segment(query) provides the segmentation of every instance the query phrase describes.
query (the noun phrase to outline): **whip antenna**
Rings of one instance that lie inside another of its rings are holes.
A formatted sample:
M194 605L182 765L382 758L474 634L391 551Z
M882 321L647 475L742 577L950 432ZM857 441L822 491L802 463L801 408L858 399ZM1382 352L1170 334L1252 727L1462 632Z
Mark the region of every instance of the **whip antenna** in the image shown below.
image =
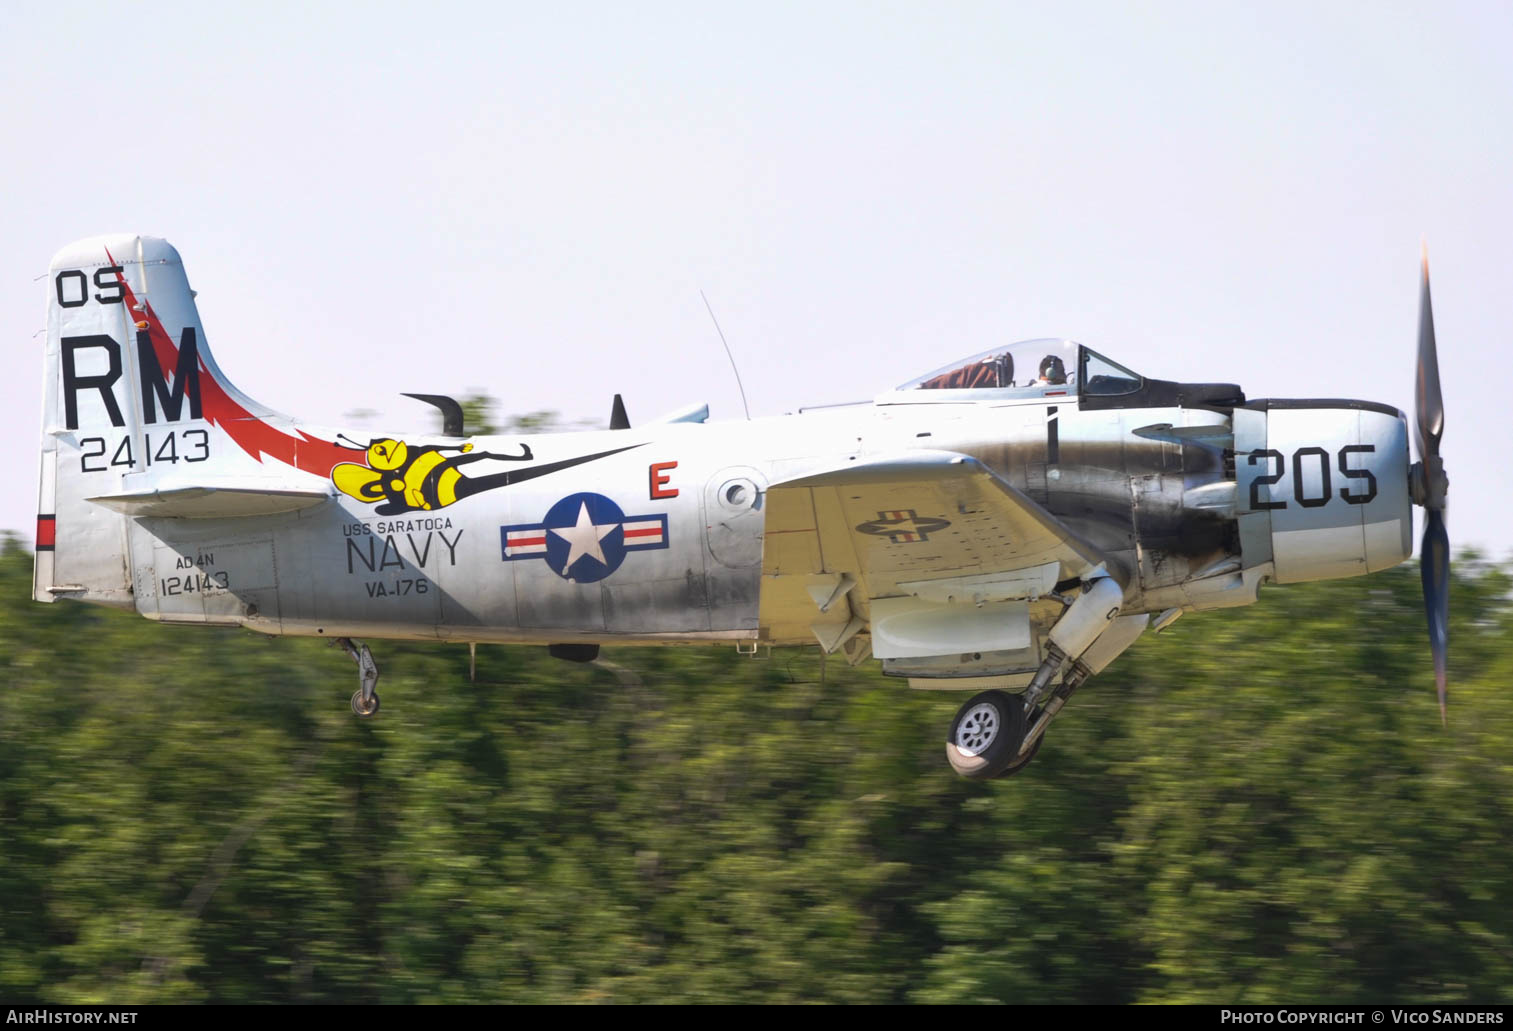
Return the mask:
M700 295L709 313L724 347L731 364L733 372L736 378L747 420L750 421L749 407L736 363L716 317L704 293L701 288Z

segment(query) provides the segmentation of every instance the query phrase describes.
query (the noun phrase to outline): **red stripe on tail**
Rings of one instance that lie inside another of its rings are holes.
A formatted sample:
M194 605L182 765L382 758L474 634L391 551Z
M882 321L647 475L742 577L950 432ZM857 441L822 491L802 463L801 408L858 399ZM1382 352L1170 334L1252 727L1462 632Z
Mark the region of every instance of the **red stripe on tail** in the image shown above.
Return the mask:
M244 451L260 462L263 454L304 471L327 477L335 465L353 459L353 449L343 447L296 430L297 436L285 434L249 412L230 397L223 386L211 375L202 355L199 361L202 414L207 421L222 428ZM124 275L118 271L117 276L123 288L125 302L133 312L134 321L145 321L154 352L162 370L171 371L177 367L178 349L148 301L143 303L141 311L137 310L137 300ZM107 256L113 265L117 264L107 250ZM200 347L209 346L202 339Z

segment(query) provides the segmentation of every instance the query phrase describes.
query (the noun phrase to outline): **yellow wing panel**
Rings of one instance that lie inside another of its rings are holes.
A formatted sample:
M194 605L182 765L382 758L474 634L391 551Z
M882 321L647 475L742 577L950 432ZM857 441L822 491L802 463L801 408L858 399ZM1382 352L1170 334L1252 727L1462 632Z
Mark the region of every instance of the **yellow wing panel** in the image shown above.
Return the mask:
M1083 576L1105 560L1102 554L1047 511L971 457L952 452L923 451L854 462L773 484L768 490L769 522L760 620L775 641L800 637L819 616L813 600L800 587L805 578L821 574L849 574L858 582L848 598L855 614L867 618L870 599L911 595L928 597L930 581L967 585L987 596L1032 596L1049 589L1046 584ZM805 548L796 539L777 543L772 537L804 538Z

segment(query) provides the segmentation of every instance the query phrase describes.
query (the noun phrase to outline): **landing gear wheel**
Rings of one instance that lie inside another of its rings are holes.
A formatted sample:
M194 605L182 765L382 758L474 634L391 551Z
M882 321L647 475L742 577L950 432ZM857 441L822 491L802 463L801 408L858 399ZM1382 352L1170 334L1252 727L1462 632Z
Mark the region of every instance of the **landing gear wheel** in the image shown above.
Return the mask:
M946 759L957 773L970 779L989 779L999 776L1012 767L1022 767L1025 763L1017 763L1018 751L1027 730L1023 699L997 690L990 690L974 696L959 709L951 725L946 742Z
M1010 777L1020 772L1035 758L1044 740L1044 733L1041 737L1037 738L1027 754L1017 757L1002 771L994 775L994 779L1001 779Z
M351 707L354 714L360 717L368 718L377 713L380 707L379 695L373 692L365 702L362 689L360 689L353 694L351 701Z

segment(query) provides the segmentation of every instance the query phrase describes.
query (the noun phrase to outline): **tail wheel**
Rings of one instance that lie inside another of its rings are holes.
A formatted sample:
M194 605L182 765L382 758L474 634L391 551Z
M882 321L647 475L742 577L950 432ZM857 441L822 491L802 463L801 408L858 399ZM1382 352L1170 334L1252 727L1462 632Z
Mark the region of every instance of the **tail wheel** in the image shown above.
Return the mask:
M949 763L958 774L971 779L991 779L1024 764L1015 762L1026 731L1026 722L1023 699L997 690L990 690L974 696L959 709L951 725L946 742L946 754Z
M351 701L351 708L355 715L366 718L375 715L379 710L380 705L379 698L376 692L371 694L369 698L364 699L362 689L353 694Z

